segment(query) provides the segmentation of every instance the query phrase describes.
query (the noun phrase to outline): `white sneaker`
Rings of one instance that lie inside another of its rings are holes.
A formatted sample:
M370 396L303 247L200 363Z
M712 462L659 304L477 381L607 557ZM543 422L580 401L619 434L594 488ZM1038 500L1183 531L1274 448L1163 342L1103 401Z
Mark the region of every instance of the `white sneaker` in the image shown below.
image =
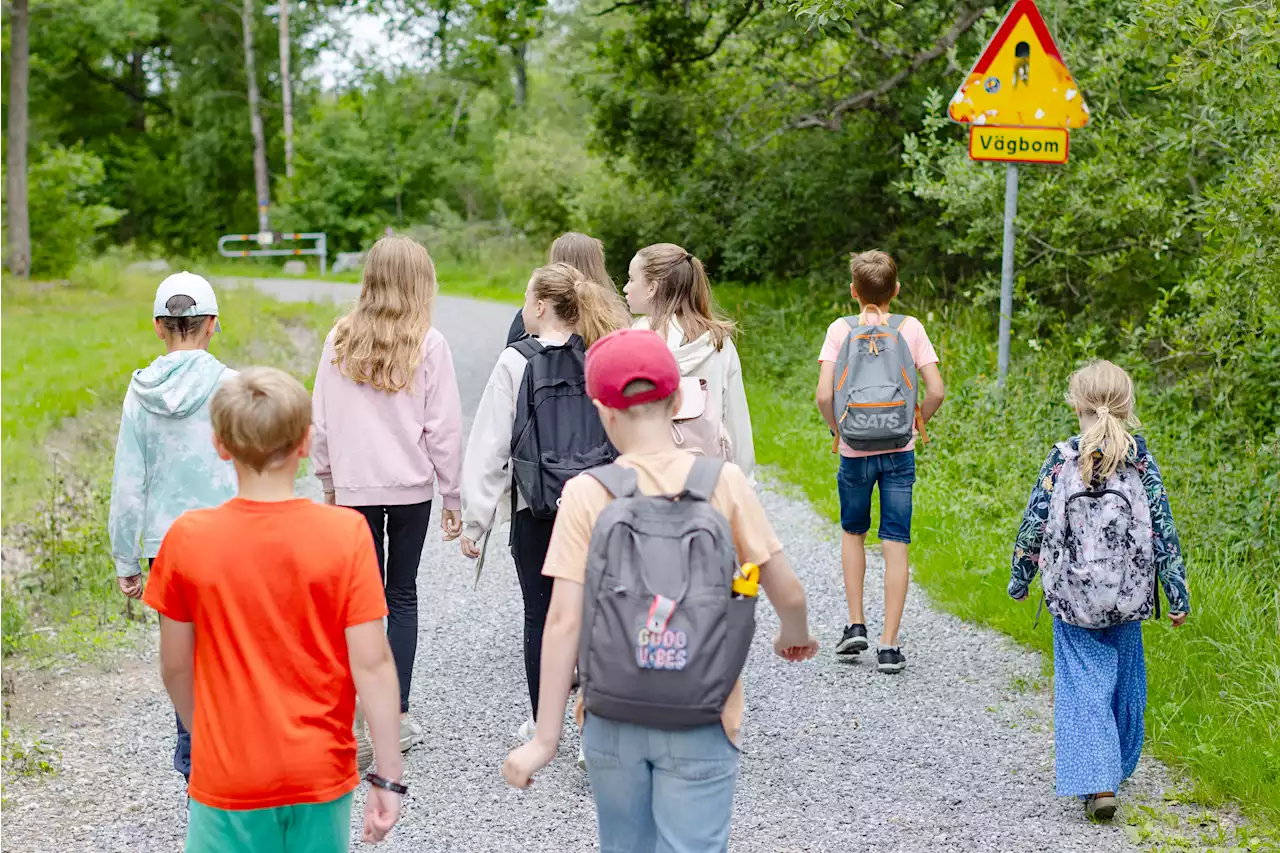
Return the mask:
M532 718L528 718L518 729L516 735L523 743L529 743L534 739L536 730L536 721Z
M421 728L407 717L401 720L400 729L400 750L403 754L422 741L423 737Z
M585 771L587 768L587 764L584 750L580 746L578 753L576 762L579 769Z

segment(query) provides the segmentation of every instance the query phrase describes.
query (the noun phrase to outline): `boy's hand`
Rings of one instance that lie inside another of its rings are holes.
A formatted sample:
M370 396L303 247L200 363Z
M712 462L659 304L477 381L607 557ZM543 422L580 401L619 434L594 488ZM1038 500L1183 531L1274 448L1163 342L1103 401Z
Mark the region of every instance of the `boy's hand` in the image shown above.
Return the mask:
M383 841L398 819L401 807L401 795L371 785L365 806L364 819L363 842L373 844Z
M462 527L461 516L461 512L457 510L444 509L442 513L441 526L444 534L443 541L450 542L458 538L461 534Z
M819 643L816 637L809 635L807 641L799 643L789 642L790 638L784 638L780 632L774 639L774 648L777 655L790 662L800 662L811 659L818 653Z
M117 578L120 589L123 594L129 598L134 599L141 599L143 594L144 588L141 572L139 574L131 576Z
M532 783L532 776L551 762L554 758L556 750L555 744L548 746L536 738L532 741L510 752L501 771L506 782L516 788L527 789Z
M1171 612L1168 614L1170 620L1175 628L1180 628L1185 622L1188 614L1181 612Z
M465 536L461 536L460 546L463 556L469 559L477 559L480 555L479 549L474 541Z
M329 505L336 505L336 493L332 491L325 491L324 494L324 504Z

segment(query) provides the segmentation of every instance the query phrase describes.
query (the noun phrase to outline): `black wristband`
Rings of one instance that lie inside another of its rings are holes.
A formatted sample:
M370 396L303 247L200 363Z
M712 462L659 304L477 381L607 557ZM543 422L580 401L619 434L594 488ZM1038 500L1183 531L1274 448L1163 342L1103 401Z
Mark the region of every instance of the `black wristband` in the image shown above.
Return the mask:
M403 796L407 794L409 789L405 785L388 780L374 773L370 772L365 776L365 780L372 785Z

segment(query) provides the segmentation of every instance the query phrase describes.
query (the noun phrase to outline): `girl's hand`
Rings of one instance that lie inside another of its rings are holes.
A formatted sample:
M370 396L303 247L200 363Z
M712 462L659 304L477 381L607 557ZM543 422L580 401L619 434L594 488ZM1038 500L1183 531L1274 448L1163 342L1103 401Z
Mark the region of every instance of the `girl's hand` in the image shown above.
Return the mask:
M1187 613L1177 612L1171 612L1168 614L1171 622L1175 628L1181 627L1185 622L1187 617Z
M461 536L460 546L463 556L469 559L476 559L480 556L480 552L475 542L465 536Z
M441 526L444 534L443 541L448 542L456 540L461 534L462 526L460 510L455 510L445 509L442 513Z
M556 745L547 746L535 737L533 741L517 748L510 753L503 765L502 772L506 782L516 788L527 789L532 783L532 776L551 762L556 754Z
M809 635L807 642L785 645L781 633L775 637L774 644L775 654L790 662L802 662L815 657L819 649L819 642L816 637Z

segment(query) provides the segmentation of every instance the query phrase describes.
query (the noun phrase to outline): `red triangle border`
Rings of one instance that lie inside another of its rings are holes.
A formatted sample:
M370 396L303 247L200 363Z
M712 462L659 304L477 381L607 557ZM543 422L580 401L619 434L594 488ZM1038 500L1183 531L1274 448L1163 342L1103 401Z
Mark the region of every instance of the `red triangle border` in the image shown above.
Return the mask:
M1012 31L1022 17L1026 16L1040 41L1043 51L1066 67L1055 42L1042 16L1033 0L1017 0L1006 15L1000 27L990 41L968 76L986 73L994 59L1006 42Z

